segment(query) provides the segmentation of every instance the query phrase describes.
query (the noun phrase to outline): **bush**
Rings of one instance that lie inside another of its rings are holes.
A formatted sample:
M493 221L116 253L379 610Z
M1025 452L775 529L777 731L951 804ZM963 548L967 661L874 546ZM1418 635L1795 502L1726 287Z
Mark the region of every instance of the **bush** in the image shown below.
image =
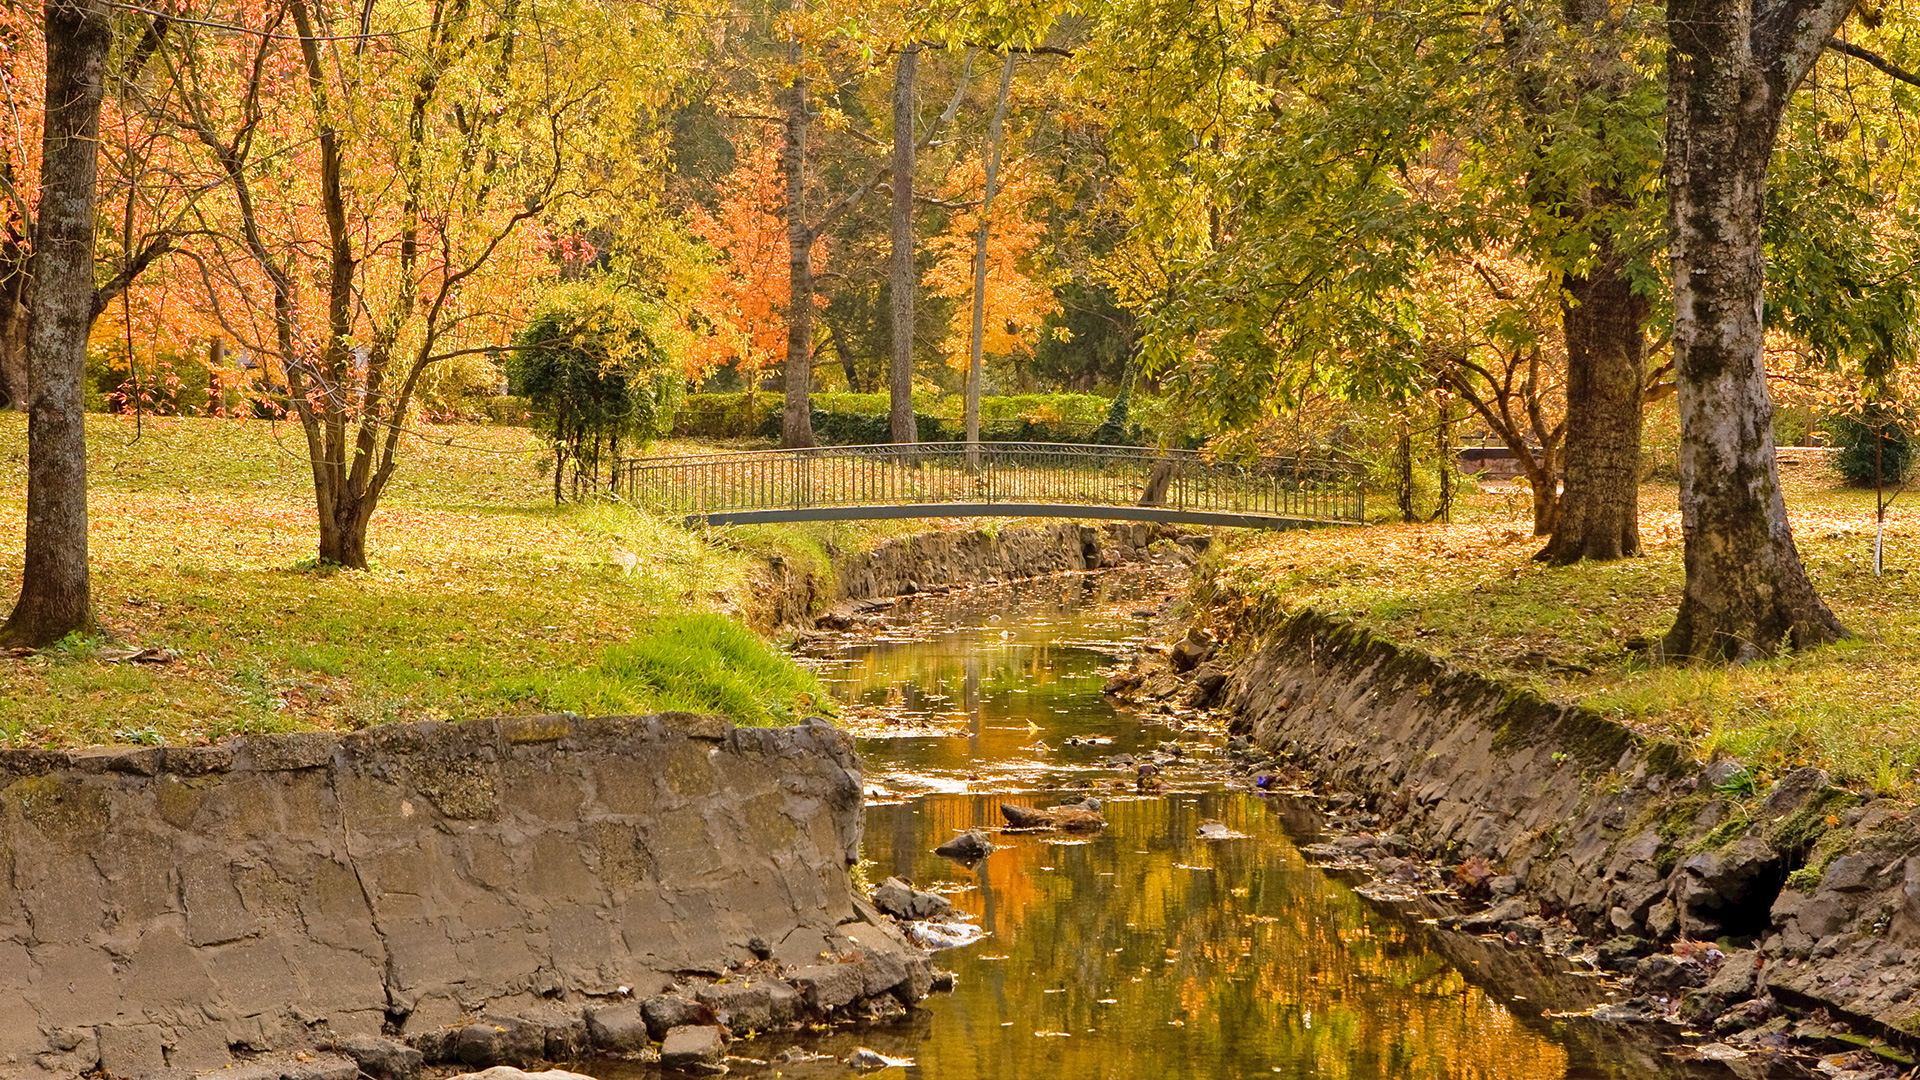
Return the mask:
M571 463L575 495L600 481L603 453L608 459L607 482L616 476L624 439L631 450L670 429L683 380L654 338L655 311L645 303L617 289L588 284L557 290L517 338L506 365L511 392L530 401L534 429L545 436L554 450L554 489L556 501L562 496L564 472Z
M1108 399L1088 394L1032 394L982 398L981 438L993 441L1089 443L1100 441L1094 435L1112 407ZM778 395L764 392L757 394L695 394L686 396L673 422L674 435L689 438L730 439L753 437L779 439L782 402ZM813 395L812 423L816 440L823 445L864 445L890 442L889 400L886 394L827 393ZM964 402L960 395L915 396L917 438L924 442L949 442L965 440ZM1113 440L1124 445L1141 440L1138 426L1126 424L1124 437Z
M780 396L768 393L701 393L685 395L673 419L672 435L684 438L736 439L760 436L770 426L777 434Z
M1848 485L1857 487L1894 486L1904 481L1912 465L1911 419L1884 405L1870 405L1861 413L1840 414L1830 417L1827 424L1828 435L1837 451L1833 457L1834 466ZM1876 442L1878 447L1876 474Z

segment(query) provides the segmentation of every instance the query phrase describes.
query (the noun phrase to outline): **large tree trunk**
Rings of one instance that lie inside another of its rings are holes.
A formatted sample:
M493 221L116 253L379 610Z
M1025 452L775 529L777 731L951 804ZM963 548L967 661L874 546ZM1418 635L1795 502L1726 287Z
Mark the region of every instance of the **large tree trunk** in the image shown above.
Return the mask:
M1854 1L1668 0L1667 22L1670 39L1666 169L1673 285L1675 370L1682 427L1680 459L1686 586L1677 619L1660 647L1667 657L1732 660L1772 654L1783 642L1801 649L1840 638L1848 632L1823 603L1806 575L1788 526L1772 441L1772 411L1762 360L1763 216L1767 165L1783 108Z
M798 75L789 91L782 160L785 189L785 212L790 249L787 352L785 362L781 446L791 448L815 446L811 422L813 279L810 260L813 234L806 217L805 174L809 120L805 77Z
M1637 525L1645 345L1643 327L1651 310L1647 299L1636 295L1617 258L1603 258L1588 276L1566 278L1562 314L1567 353L1565 485L1553 523L1551 540L1535 558L1561 566L1585 559L1614 560L1640 553Z
M104 0L49 0L44 9L47 61L41 179L27 335L29 463L25 554L21 597L0 632L0 643L37 647L53 643L71 632L91 630L83 380L88 339L94 308L94 240L98 131L111 26Z
M917 278L915 272L913 218L912 214L915 159L913 132L913 96L919 45L909 44L898 57L892 102L893 128L892 169L891 255L889 285L891 308L891 350L889 380L890 408L890 438L893 443L906 444L918 441L912 400L913 348Z

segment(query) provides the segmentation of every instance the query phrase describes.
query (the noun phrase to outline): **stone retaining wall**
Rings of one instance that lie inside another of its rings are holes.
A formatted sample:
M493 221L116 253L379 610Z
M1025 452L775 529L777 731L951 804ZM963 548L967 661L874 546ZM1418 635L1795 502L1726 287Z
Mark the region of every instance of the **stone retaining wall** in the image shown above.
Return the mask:
M729 972L757 960L764 975L852 960L857 993L911 999L927 992L927 961L852 891L848 874L862 835L862 791L851 740L825 724L783 729L737 729L720 718L673 715L585 719L557 716L384 726L353 734L308 733L235 739L222 745L76 752L0 751L0 1077L73 1077L97 1068L116 1078L182 1075L273 1054L388 1036L439 1047L465 1018L568 1015L576 1028L589 1010L657 993L676 975Z
M1920 814L1909 820L1901 806L1831 787L1819 769L1797 769L1761 792L1741 793L1737 763L1697 764L1670 743L1642 738L1618 723L1441 664L1335 619L1309 612L1266 622L1244 610L1225 619L1243 637L1241 658L1227 685L1235 726L1268 752L1286 754L1333 787L1360 794L1381 823L1422 855L1452 862L1485 857L1495 873L1515 875L1542 908L1569 916L1591 937L1753 938L1761 976L1742 989L1820 1004L1896 1038L1920 1033ZM1730 1001L1702 1002L1700 1010L1718 1010Z
M872 550L832 553L834 564L830 582L777 556L770 558L768 589L756 618L772 626L811 625L814 618L828 609L853 602L903 595L930 588L1012 581L1070 571L1099 569L1154 560L1158 541L1180 541L1188 547L1172 549L1165 558L1205 544L1204 534L1185 534L1175 526L1134 522L1112 522L1097 526L1068 523L1012 527L997 530L936 531L886 540Z

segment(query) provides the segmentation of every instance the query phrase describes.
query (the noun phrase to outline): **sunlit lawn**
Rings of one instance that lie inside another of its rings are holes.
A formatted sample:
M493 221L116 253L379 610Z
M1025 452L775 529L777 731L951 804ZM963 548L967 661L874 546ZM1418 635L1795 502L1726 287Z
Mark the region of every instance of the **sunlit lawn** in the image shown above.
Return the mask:
M410 437L370 538L371 573L314 570L315 530L303 440L296 426L200 419L150 421L140 430L121 418L92 416L88 427L94 606L107 637L0 661L0 746L206 740L234 732L310 727L349 728L392 719L455 718L550 709L602 712L659 708L718 708L732 693L701 682L700 657L679 656L687 677L661 679L658 662L632 653L658 638L673 655L691 612L726 612L753 623L764 608L763 564L752 549L820 550L822 542L865 543L864 533L735 532L709 541L678 527L610 506L554 508L542 447L525 429L464 426L426 429L429 437ZM17 596L24 520L25 441L22 417L0 414L0 551L0 594ZM769 720L802 706L817 688L807 679L760 693ZM108 661L114 649L163 648L175 658L163 665Z
M1672 623L1683 578L1676 488L1652 484L1642 490L1642 558L1554 569L1537 563L1525 489L1498 482L1468 497L1454 524L1407 525L1262 535L1228 555L1226 573L1241 589L1279 597L1284 604L1342 614L1466 667L1524 682L1555 698L1577 700L1646 729L1682 736L1704 757L1721 750L1771 772L1802 763L1818 763L1851 783L1891 790L1910 786L1920 750L1920 495L1896 501L1888 514L1885 575L1873 575L1874 494L1842 487L1820 468L1805 464L1783 470L1795 536L1817 587L1858 638L1836 646L1735 668L1649 665L1634 647L1658 640Z

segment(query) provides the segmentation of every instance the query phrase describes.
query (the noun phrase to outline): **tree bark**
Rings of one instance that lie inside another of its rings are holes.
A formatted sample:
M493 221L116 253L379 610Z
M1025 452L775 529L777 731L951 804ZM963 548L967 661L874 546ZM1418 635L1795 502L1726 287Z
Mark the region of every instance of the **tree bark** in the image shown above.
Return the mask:
M90 604L83 381L89 333L94 311L94 241L99 123L112 26L104 0L49 0L44 9L47 62L41 178L26 333L29 460L24 569L20 598L0 632L0 644L40 647L94 627Z
M785 137L781 155L785 189L785 210L790 250L787 353L785 361L781 445L790 449L816 445L811 423L813 278L811 266L812 228L806 220L805 174L809 120L806 77L798 75L789 89Z
M1551 539L1535 558L1558 566L1585 560L1613 560L1639 554L1638 495L1644 392L1644 325L1650 313L1649 301L1635 294L1621 262L1609 250L1588 275L1567 277L1563 284L1562 319L1567 352L1565 486L1554 516Z
M1002 134L1015 57L1010 51L1005 59L994 112L990 121L982 200L975 242L969 361L965 389L965 421L969 471L978 468L981 383L982 375L987 247L990 239L991 210L1000 162Z
M1682 428L1680 462L1686 586L1675 624L1660 645L1669 658L1739 660L1772 654L1783 642L1796 650L1835 640L1848 632L1821 600L1807 576L1788 526L1774 452L1772 414L1762 361L1763 216L1767 165L1785 105L1855 0L1669 0L1666 15L1669 37L1666 171L1674 310L1675 371Z
M916 288L912 205L915 167L915 149L913 137L913 94L920 46L910 43L898 57L892 101L893 122L890 290L891 314L891 348L889 378L890 411L889 416L890 440L899 445L918 441L912 398L913 350Z
M0 397L4 398L4 407L24 411L27 406L26 292L30 277L30 255L25 236L15 227L17 223L9 222L0 240Z

